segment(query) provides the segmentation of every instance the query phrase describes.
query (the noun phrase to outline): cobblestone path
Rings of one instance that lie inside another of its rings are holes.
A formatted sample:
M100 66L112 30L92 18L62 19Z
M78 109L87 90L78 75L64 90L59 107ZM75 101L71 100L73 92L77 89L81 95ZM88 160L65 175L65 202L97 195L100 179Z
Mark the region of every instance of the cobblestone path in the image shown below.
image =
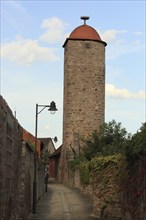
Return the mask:
M61 184L54 183L48 185L48 190L40 200L38 203L37 208L37 213L35 214L30 214L27 220L93 220L98 219L92 215L92 203L89 197L88 197L83 194L78 190L69 188Z

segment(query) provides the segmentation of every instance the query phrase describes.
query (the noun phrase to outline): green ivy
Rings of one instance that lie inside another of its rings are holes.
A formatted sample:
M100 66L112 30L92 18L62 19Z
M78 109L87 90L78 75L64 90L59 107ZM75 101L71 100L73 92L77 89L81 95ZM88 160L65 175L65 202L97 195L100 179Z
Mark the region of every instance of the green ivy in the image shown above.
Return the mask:
M49 162L49 155L50 155L49 151L45 150L44 149L41 153L41 161L46 164L50 163Z
M85 163L80 163L79 169L80 171L80 180L83 185L87 185L90 184L90 178L89 163L87 162L83 162Z
M79 155L78 157L71 161L70 162L70 166L73 171L75 171L77 168L78 170L81 163L86 161L86 159L83 155Z
M104 170L105 168L113 166L118 168L121 160L122 160L123 156L122 158L122 155L118 154L120 155L111 155L103 157L99 157L97 156L92 159L89 164L89 169L93 172L98 172Z
M36 150L35 149L35 144L34 144L28 140L24 141L28 144L32 151Z

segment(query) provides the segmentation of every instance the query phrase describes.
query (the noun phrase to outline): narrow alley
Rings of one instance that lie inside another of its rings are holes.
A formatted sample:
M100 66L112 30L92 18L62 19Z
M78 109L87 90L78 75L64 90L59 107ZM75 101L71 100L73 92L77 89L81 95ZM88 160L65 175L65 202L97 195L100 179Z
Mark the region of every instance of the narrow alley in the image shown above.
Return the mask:
M53 183L48 185L48 189L38 203L37 208L37 213L35 214L30 214L27 219L28 220L91 220L98 219L92 215L92 202L89 197L88 197L84 194L83 194L77 189L73 189L58 183Z

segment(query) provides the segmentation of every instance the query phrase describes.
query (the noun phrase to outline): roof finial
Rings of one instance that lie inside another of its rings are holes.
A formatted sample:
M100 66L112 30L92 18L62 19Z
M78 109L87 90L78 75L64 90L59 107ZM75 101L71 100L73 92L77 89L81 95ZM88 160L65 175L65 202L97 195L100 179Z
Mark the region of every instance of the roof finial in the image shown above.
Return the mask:
M90 17L88 16L82 16L80 17L83 21L84 19L84 25L86 25L86 20L89 20Z

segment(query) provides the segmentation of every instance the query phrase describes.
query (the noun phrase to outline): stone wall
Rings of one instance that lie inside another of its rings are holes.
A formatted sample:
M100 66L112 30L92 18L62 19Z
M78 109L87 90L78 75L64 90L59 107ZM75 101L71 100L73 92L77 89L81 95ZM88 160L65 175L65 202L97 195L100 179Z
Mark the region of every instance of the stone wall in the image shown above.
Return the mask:
M32 211L33 203L33 192L34 172L34 167L35 165L34 160L35 138L31 133L27 131L23 128L23 134L22 151L22 155L21 172L21 176L20 195L20 220L25 219L28 214L28 213ZM36 183L37 188L36 196L37 202L45 191L45 186L44 182L45 178L45 165L42 161L41 144L40 140L37 140L37 144L36 165Z
M123 193L122 200L121 198L123 210L125 214L125 219L136 220L146 220L146 156L141 156L141 158L137 159L131 163L130 163L128 167L123 174L121 184L121 188Z
M0 95L0 219L3 220L17 220L18 218L19 200L19 187L20 183L21 153L22 133L22 129L15 117L13 116L12 112L3 98Z
M19 124L17 120L13 115L11 110L1 95L0 98L0 220L25 220L30 211L31 213L33 200L32 202L34 168L34 154L30 145L23 141L23 129ZM37 186L37 201L41 197L45 190L45 186L44 182L45 178L45 168L43 162L42 164L38 157L37 162L36 170Z
M68 165L68 161L71 160L82 151L82 143L81 139L89 137L94 130L98 130L100 126L104 121L105 97L105 46L103 43L90 40L72 40L68 39L64 49L64 106L63 125L63 145L61 154L60 167L62 171L60 175L63 182L68 183L69 179L70 171Z
M100 218L114 218L121 219L123 216L121 200L122 196L122 190L120 182L121 180L121 174L122 168L124 165L124 161L121 157L113 155L114 156L110 156L93 159L93 161L91 161L92 173L92 177L91 181L92 189L93 200L94 210L94 214ZM124 217L123 220L127 220Z
M20 190L20 196L19 205L20 203L19 210L19 219L24 219L28 216L29 212L31 212L32 205L33 191L33 168L34 170L33 163L33 153L31 149L27 143L23 142L22 145L22 155L21 172L21 182L19 190Z
M97 164L94 159L94 165L90 163L90 184L84 184L81 180L81 172L78 168L72 171L72 177L70 182L71 186L77 187L78 188L85 193L89 194L93 199L93 204L94 214L100 218L105 218L127 220L146 220L146 157L143 157L132 164L128 165L124 158L120 157L111 156L108 158L103 158L104 163ZM102 158L99 159L102 160Z
M34 171L34 154L29 144L28 143L23 141L22 146L22 155L21 172L20 191L20 198L19 205L20 203L19 210L19 220L25 220L29 213L32 212L33 202L33 191ZM37 188L37 192L36 194L37 198L37 202L38 201L45 191L45 183L44 185L45 177L45 168L44 164L37 160L36 165L36 174Z

